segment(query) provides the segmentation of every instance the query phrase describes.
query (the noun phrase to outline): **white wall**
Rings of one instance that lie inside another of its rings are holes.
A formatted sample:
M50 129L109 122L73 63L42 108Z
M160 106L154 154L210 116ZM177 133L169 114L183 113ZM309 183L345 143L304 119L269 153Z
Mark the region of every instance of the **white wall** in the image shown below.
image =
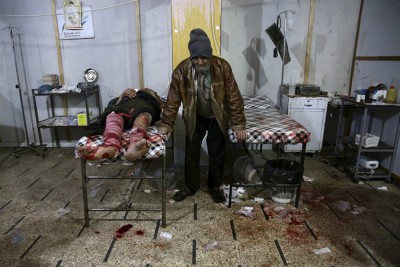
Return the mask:
M361 21L357 50L356 55L361 57L364 56L400 56L400 26L399 28L400 19L398 12L400 5L400 1L396 0L385 0L379 1L369 0L365 0ZM400 61L371 61L357 60L353 77L353 91L359 87L366 88L372 83L383 83L389 86L393 78L400 78Z
M131 87L138 88L139 84L137 52L136 24L135 13L136 15L135 3L118 0L114 1L100 0L95 1L85 0L82 4L91 6L93 19L95 39L61 40L61 50L65 83L74 83L83 81L83 72L90 67L96 69L99 74L99 82L101 93L101 100L104 107L110 99L120 94L124 88ZM12 15L30 15L16 17L0 16L0 27L12 26L19 28L21 35L21 42L16 38L17 61L25 103L29 102L30 89L39 87L42 83L42 75L52 73L59 74L56 45L51 6L52 0L37 0L27 1L20 0L16 1L1 1L1 13ZM1 111L9 113L11 116L2 116L1 123L1 144L7 146L11 146L25 143L20 104L18 97L18 91L12 87L17 83L10 35L8 31L1 31L1 51L4 55L1 64L0 93ZM29 110L29 104L25 104L30 141L37 140L37 132L34 135L31 124L35 121L32 117L33 109ZM46 118L48 103L42 101L38 106L40 118ZM50 145L54 144L50 130L43 130L43 141ZM62 145L73 146L77 141L66 138ZM83 109L83 100L79 103L69 103L71 105L79 104L78 110ZM57 7L62 8L62 0L57 0ZM61 103L57 113L62 114L63 108ZM22 49L23 61L19 49L20 44ZM25 67L25 76L23 72L23 63ZM73 109L71 115L77 113ZM22 77L26 76L26 83Z
M379 1L369 0L365 0L362 15L358 42L356 56L361 57L395 56L400 57L400 19L398 12L400 9L400 1L396 0L385 0ZM354 69L352 92L359 87L367 89L370 84L381 83L390 86L391 81L395 78L400 79L400 61L376 61L356 60L355 71ZM400 134L396 127L399 121L400 114L386 110L380 111L376 111L376 118L372 127L371 132L379 135L383 141L393 146L395 137ZM370 157L376 157L384 167L389 168L390 161L390 157L380 154L368 155ZM398 146L395 156L395 163L400 161L400 146ZM393 172L398 175L400 174L400 164L394 164ZM400 98L398 93L397 101L399 104ZM398 85L396 90L399 91Z
M298 43L303 43L307 32L307 26L309 7L309 1L223 1L222 24L222 56L226 58L232 65L239 87L244 94L268 95L273 101L277 102L278 89L281 82L282 64L280 58L273 58L273 53L274 45L264 30L275 22L279 13L286 10L295 10L296 14L293 17L295 24L293 30L287 32L286 37L292 61L285 65L285 72L284 83L288 83L290 76L295 76L298 81L302 80L305 52L305 45L299 50Z
M30 104L28 98L29 94L28 90L32 86L36 87L42 73L54 73L57 69L57 60L56 51L54 48L54 38L53 25L51 17L33 17L28 19L21 17L8 17L0 16L0 28L11 26L19 28L18 32L16 28L14 33L19 33L20 39L14 35L21 89L23 96L23 101L27 117L28 130L31 137L30 141L33 141L32 111L29 108ZM5 145L17 145L20 143L26 142L25 137L22 116L22 111L18 91L15 87L17 80L14 57L10 33L7 29L0 31L0 51L2 59L0 63L0 101L1 105L0 109L2 114L1 119L1 143ZM2 0L0 4L2 14L51 14L51 1L43 5L35 4L32 0L32 5L28 5L25 1L15 1L11 2ZM22 65L20 49L20 42L25 62L25 73Z
M281 82L282 66L280 58L272 58L274 46L264 30L276 21L278 14L286 10L292 10L296 12L288 18L294 25L288 28L286 34L291 60L284 68L284 83L289 83L292 77L299 83L304 82L304 69L306 53L308 24L310 8L310 1L296 1L292 0L282 1L223 1L222 24L222 56L228 59L232 64L241 91L246 94L267 95L277 103L278 89ZM312 44L310 60L309 83L316 84L332 95L336 92L343 93L348 90L355 37L360 1L342 1L316 0L314 29L312 35Z
M172 75L172 46L171 23L171 0L153 0L151 1L141 1L140 5L141 15L142 45L144 80L144 86L158 91L161 96L166 96L168 92L168 87L171 75Z
M292 76L299 82L304 81L304 65L310 1L287 0L283 1L272 0L256 1L222 0L221 47L222 55L231 63L242 94L266 94L276 102L278 89L281 82L281 59L272 57L273 44L265 32L266 28L273 23L280 12L287 10L294 10L293 20L294 24L293 29L286 32L292 61L285 66L285 84ZM134 1L129 2L121 0L110 1L102 0L85 0L82 4L92 6L95 39L61 40L61 45L65 82L69 83L82 81L83 71L89 67L95 68L99 73L99 81L103 106L113 97L127 87L139 87L138 70L135 7ZM350 60L353 48L347 44L353 42L358 8L360 1L336 1L318 0L316 6L309 82L319 84L322 88L331 92L345 92L349 79ZM146 86L156 90L165 96L172 69L170 0L156 1L141 1L141 22L144 82ZM40 86L42 74L58 73L57 58L52 16L20 17L0 16L0 26L18 26L23 34L21 42L26 70L25 74L27 82L23 89L26 94L23 99L28 102L26 90ZM14 65L11 50L10 39L6 31L1 31L1 53L5 53L0 80L2 87L0 101L4 102L0 109L13 110L13 116L1 120L2 127L20 134L1 134L2 145L11 145L24 143L21 113L17 92L12 86L16 83L15 70L9 67ZM24 0L8 1L1 0L2 14L51 15L51 0L42 1L36 0L28 1ZM53 145L49 130L44 137L46 143ZM40 111L43 116L47 107L42 105ZM28 118L28 125L31 130L33 119ZM57 7L62 7L62 0L57 0ZM67 141L64 145L71 146L75 143ZM325 61L335 62L334 68ZM27 107L29 118L32 111ZM19 56L19 70L22 64ZM349 43L341 42L345 38Z
M313 37L311 68L310 72L311 76L309 82L320 85L322 89L332 94L339 93L347 93L350 83L351 67L356 36L358 16L360 7L360 1L337 1L326 0L322 1L317 1L315 13L315 21Z
M264 30L276 20L276 16L282 11L293 10L297 13L292 16L294 27L286 34L292 61L285 66L285 84L293 77L299 82L304 81L304 66L310 4L310 0L222 0L221 47L222 56L230 62L242 93L249 94L267 95L276 102L281 78L281 59L272 57L274 46ZM136 28L136 6L134 1L118 0L83 0L83 5L92 6L95 39L61 40L61 45L65 82L78 82L83 80L83 71L89 67L95 68L99 73L99 82L103 107L109 99L118 95L125 87L139 87ZM347 93L350 79L351 60L353 55L357 18L361 0L316 0L314 30L312 36L310 73L309 82L319 85L330 93ZM57 52L51 11L51 0L0 0L0 27L13 26L20 28L22 50L25 67L25 73L22 67L21 53L17 52L17 57L30 139L38 142L31 104L30 89L40 87L42 74L58 73ZM157 91L162 95L166 95L172 69L171 12L171 0L141 0L141 20L144 85ZM14 87L16 78L11 42L8 31L0 31L0 111L2 115L0 121L0 146L10 146L24 144L25 140L18 92ZM388 6L388 10L397 10L398 0L384 0L369 8L373 0L366 0L365 7L373 13L373 8ZM398 25L389 19L397 18L392 12L387 15L371 16L383 24ZM44 136L44 142L50 145L54 145L50 131L46 130ZM361 35L359 45L360 52L366 43L372 43ZM76 139L62 141L62 146L75 146ZM47 111L47 102L40 104L40 112L43 116ZM184 130L180 128L176 132L178 140L182 140ZM43 16L4 16L4 14L13 15L47 15ZM62 0L57 0L57 7L62 7ZM391 43L390 47L397 47L398 41ZM363 76L366 69L362 66L360 72ZM179 151L178 155L182 155L183 147ZM389 30L385 36L392 34Z

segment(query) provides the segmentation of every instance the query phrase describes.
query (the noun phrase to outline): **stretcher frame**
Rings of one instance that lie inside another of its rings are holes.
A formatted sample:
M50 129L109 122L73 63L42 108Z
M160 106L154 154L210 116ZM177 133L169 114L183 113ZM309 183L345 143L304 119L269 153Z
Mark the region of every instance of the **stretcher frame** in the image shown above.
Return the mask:
M162 165L161 176L146 177L142 176L127 176L116 174L118 175L87 175L87 165L88 161L80 158L81 166L81 174L82 186L85 226L89 228L90 218L90 212L109 211L121 212L138 211L161 211L161 227L166 227L166 199L167 195L166 192L167 188L166 181L166 167L167 161L166 159L167 155L166 137L162 138L160 137L154 142L152 142L148 153L139 160L154 159L158 158L158 159L162 160ZM148 208L132 208L131 205L125 208L112 207L106 208L97 208L89 206L88 195L88 190L87 183L91 180L114 180L116 181L126 179L132 180L155 179L161 180L161 203L160 207ZM154 136L158 135L157 130L155 126L151 126L148 130L150 136ZM92 136L93 140L101 138L98 143L102 143L102 136ZM123 135L129 136L128 130ZM80 140L77 147L83 144ZM80 139L85 141L85 136ZM123 155L123 150L119 153ZM79 158L76 152L75 156ZM119 219L111 219L114 220L121 220ZM136 218L131 220L137 220ZM157 150L157 152L153 151Z
M234 181L233 174L229 183L228 206L230 208L232 204L232 191L233 187L262 187L266 188L275 187L296 187L295 206L297 208L300 200L301 184L303 179L305 155L306 153L306 146L310 139L311 133L299 123L285 114L281 114L279 110L271 100L266 96L243 96L244 100L246 117L246 132L248 137L242 145L246 153L251 159L251 163L262 180L262 175L260 169L256 166L251 150L257 154L262 154L262 148L263 144L270 144L278 146L278 160L280 156L281 146L288 144L295 144L302 143L302 147L299 164L300 164L296 177L295 182L289 184L275 183L268 183L262 182L261 184L245 183L238 181ZM237 140L231 128L229 131L229 140L232 144L233 148L233 155L235 155ZM268 123L267 125L271 125L271 129L262 129L263 125L259 125L262 121L268 121ZM235 160L233 157L231 168L231 174L233 173L233 168ZM253 145L260 146L259 150L253 149ZM275 120L269 122L268 118L273 116ZM250 143L251 149L247 148ZM247 115L252 113L252 117ZM283 120L287 124L282 124Z

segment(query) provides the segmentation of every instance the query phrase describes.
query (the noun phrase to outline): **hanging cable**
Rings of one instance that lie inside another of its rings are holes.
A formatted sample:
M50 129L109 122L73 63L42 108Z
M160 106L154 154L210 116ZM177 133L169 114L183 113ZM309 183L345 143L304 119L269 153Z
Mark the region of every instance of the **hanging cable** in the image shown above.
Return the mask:
M53 16L53 14L47 14L27 15L18 15L4 14L0 14L0 18L1 16L8 17L40 17ZM132 0L134 1L130 1L119 4L114 5L101 8L91 9L91 11L97 11L99 11L113 8L118 7L129 4L137 2L139 0ZM58 13L56 15L72 14L74 13L64 13L58 14ZM91 12L89 11L82 11L82 13L89 12Z

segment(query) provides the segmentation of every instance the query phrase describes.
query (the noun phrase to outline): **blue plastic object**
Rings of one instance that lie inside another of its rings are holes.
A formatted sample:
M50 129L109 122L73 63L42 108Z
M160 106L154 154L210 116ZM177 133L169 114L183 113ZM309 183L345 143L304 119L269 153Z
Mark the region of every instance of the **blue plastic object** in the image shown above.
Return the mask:
M45 84L43 85L42 85L38 88L38 92L40 93L44 93L44 92L53 90L53 86Z

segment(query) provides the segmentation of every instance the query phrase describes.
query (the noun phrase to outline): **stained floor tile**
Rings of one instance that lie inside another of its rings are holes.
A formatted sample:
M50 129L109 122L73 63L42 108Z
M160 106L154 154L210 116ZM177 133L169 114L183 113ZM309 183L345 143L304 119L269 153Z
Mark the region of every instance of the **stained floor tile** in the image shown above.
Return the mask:
M215 204L205 190L199 190L196 194L181 202L172 201L174 190L182 184L183 176L182 169L170 163L169 189L167 193L167 227L160 227L161 211L145 211L113 212L107 211L91 212L90 227L84 227L81 170L80 160L73 158L73 148L49 149L44 159L31 153L25 153L15 159L10 148L0 148L0 230L3 236L0 245L0 266L237 266L398 266L400 259L400 191L395 182L391 184L380 181L365 180L361 183L355 183L344 173L330 165L323 155L315 154L306 158L304 175L312 180L303 182L299 207L295 208L290 204L279 204L270 199L271 190L260 188L245 188L245 199L229 208L223 204ZM153 180L98 180L88 182L89 207L144 207L161 205L160 182ZM144 163L138 162L128 166L118 162L103 166L92 164L86 166L89 173L95 175L133 176L158 174L162 167L157 160ZM132 226L118 239L115 234L117 230L127 225ZM241 213L243 207L253 208L252 218ZM205 180L207 168L202 168L201 178ZM259 202L254 199L263 197L264 201ZM388 191L380 190L383 185Z

